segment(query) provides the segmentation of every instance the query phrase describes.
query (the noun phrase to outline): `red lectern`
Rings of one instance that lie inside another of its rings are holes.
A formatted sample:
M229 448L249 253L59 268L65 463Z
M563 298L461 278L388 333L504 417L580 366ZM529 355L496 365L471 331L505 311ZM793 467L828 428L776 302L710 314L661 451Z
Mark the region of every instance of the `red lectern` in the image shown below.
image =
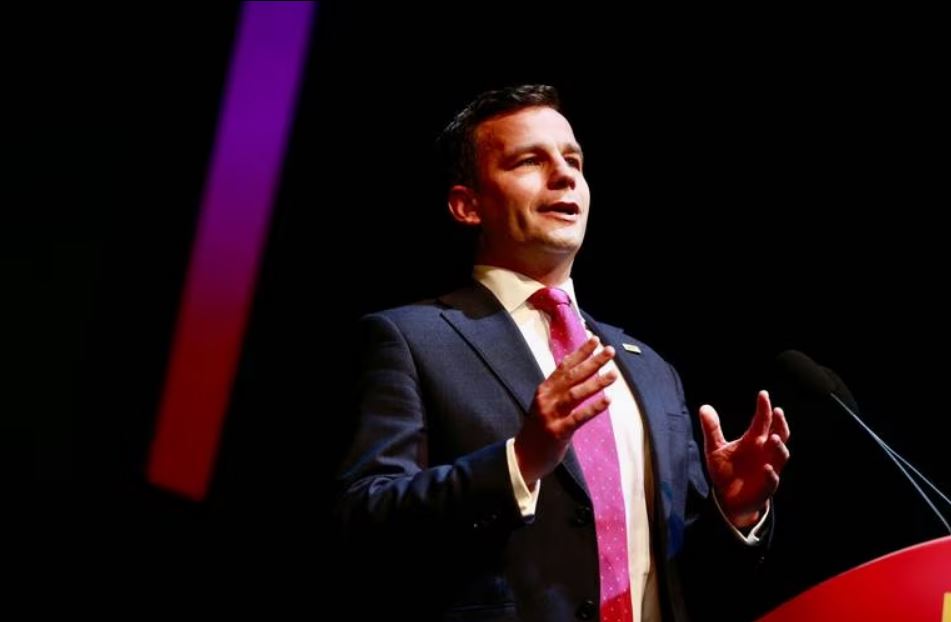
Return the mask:
M762 618L758 622L839 622L852 620L866 622L951 622L951 536L911 546L862 565L830 579L793 598Z

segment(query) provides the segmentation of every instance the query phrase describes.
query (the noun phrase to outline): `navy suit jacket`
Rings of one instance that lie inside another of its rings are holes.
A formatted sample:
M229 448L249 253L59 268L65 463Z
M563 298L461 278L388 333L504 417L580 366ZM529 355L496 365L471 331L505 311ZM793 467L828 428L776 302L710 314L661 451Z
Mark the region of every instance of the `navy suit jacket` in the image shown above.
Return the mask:
M572 449L557 470L543 479L534 521L524 521L514 500L504 444L519 431L543 375L515 323L488 289L475 284L438 299L370 315L362 319L362 360L357 389L357 426L353 445L343 465L339 509L349 539L348 550L367 598L360 604L389 614L401 608L414 619L463 620L535 620L549 622L598 618L599 582L597 547L590 500L579 463ZM689 570L717 560L713 570L723 573L720 555L739 557L747 566L760 556L760 548L740 544L715 512L678 375L674 368L644 344L584 314L589 329L617 350L616 363L639 403L650 438L655 495L651 520L652 544L665 620L688 620ZM702 613L711 608L704 596L692 611ZM623 343L638 345L640 354L624 350ZM710 586L712 577L701 575L700 584Z

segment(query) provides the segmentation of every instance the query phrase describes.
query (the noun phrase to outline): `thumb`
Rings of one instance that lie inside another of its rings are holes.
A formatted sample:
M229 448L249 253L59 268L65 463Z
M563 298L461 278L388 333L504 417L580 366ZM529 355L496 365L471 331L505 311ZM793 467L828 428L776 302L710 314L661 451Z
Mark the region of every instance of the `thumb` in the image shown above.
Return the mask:
M719 417L715 409L709 405L702 405L699 412L704 438L705 450L708 453L716 450L727 443L721 429Z

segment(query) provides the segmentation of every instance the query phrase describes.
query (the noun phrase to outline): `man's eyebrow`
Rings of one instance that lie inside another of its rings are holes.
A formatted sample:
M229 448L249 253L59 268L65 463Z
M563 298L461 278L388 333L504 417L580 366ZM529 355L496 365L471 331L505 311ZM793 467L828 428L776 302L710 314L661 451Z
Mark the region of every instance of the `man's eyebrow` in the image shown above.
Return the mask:
M573 142L567 142L562 145L562 152L574 153L580 155L583 160L584 155L581 147L579 143Z
M522 145L515 148L510 152L505 155L506 159L514 158L525 153L544 150L547 146L543 143L532 143L530 144ZM561 152L574 153L584 157L582 148L577 142L565 142L560 145Z

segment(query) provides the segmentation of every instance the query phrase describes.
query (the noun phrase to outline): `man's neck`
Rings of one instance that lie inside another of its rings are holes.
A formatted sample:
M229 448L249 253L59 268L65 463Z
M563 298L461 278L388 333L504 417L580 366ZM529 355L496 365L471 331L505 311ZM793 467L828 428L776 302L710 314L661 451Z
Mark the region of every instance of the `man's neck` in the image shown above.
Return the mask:
M516 259L502 259L479 254L476 258L475 264L495 266L520 273L549 287L559 286L570 278L573 258L566 261L544 263L540 262L523 262Z

